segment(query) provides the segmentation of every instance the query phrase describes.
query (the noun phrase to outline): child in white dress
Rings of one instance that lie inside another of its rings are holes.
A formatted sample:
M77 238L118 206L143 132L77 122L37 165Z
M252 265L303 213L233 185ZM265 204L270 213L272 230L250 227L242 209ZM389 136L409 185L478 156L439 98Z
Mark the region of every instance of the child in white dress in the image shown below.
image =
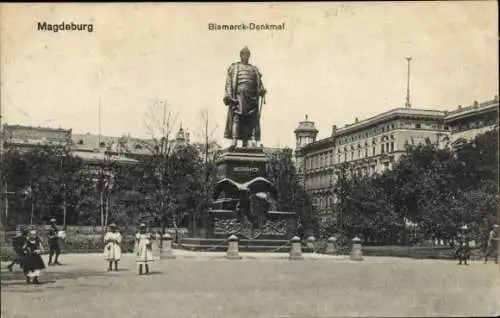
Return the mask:
M138 271L138 275L149 274L149 265L154 262L153 251L153 236L146 231L146 224L140 224L139 228L139 232L135 236L135 244L134 251L137 257ZM144 272L142 271L144 267Z
M112 266L114 262L114 271L118 271L118 263L121 258L121 247L122 237L120 233L117 229L116 224L113 223L109 225L109 231L105 234L104 239L105 247L104 251L104 255L106 260L109 264L108 271L112 271L113 270Z

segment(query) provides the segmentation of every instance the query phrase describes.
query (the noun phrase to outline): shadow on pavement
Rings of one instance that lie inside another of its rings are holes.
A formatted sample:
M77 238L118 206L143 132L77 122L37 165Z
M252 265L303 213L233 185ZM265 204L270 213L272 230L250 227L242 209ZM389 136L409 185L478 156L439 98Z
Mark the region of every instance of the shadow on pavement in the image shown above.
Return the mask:
M79 279L89 277L96 277L105 276L107 273L100 271L88 271L76 270L78 271L64 272L44 272L40 278L40 284L38 285L26 283L25 277L21 271L11 272L2 272L0 278L0 283L2 292L37 292L41 290L36 287L64 288L63 286L51 286L59 280L68 279ZM23 289L18 289L19 285L28 287Z

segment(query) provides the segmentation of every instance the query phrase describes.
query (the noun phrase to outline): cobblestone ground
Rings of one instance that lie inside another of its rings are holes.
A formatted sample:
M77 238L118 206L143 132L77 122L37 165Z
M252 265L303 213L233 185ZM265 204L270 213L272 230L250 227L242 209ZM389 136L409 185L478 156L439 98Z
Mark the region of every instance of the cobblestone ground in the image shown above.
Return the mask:
M66 265L48 268L42 275L43 284L38 286L26 285L19 269L9 274L2 263L1 300L2 318L87 317L127 318L136 317L231 317L336 317L359 316L491 316L500 314L500 306L497 300L500 294L499 265L474 262L468 266L459 266L453 261L415 260L391 258L366 258L361 262L352 262L342 257L321 257L309 258L302 261L288 261L285 256L244 255L242 260L226 260L219 254L185 254L174 260L162 260L153 264L151 276L140 276L136 275L134 259L131 255L125 255L119 272L109 273L104 271L106 266L101 255L64 255L61 259Z

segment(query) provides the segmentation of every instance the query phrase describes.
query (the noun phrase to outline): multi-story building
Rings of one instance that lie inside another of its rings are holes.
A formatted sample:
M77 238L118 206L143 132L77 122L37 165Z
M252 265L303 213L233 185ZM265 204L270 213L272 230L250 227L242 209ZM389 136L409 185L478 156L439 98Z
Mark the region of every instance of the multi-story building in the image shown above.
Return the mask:
M45 127L36 127L16 125L9 125L5 124L2 128L3 139L6 144L13 146L19 149L29 149L41 145L66 146L72 145L71 144L72 129L57 129Z
M22 150L26 150L40 145L51 146L61 146L69 148L74 155L84 160L84 162L90 165L99 164L106 160L122 163L136 163L140 157L151 155L159 142L149 139L141 139L128 136L113 137L87 133L88 134L73 134L71 129L57 129L45 127L36 127L4 124L3 129L3 139L6 145ZM180 144L189 143L190 139L189 133L181 127L177 133L175 138L168 141L168 147L173 147Z
M458 106L457 109L450 111L445 111L445 124L450 133L450 137L449 141L453 144L461 140L469 140L473 138L477 135L493 129L498 128L499 104L497 96L492 100L481 103L474 101L473 105L466 107Z
M334 124L330 136L316 141L317 131L314 127L314 123L307 121L307 129L304 129L305 122L300 122L295 132L297 144L295 152L297 168L303 177L303 183L307 191L312 194L315 204L321 209L332 207L335 200L333 190L336 180L336 172L341 164L349 165L350 170L360 175L370 175L374 173L380 173L392 166L406 151L406 144L417 144L429 142L441 144L461 138L469 138L498 125L498 97L493 100L479 104L475 102L473 106L458 109L450 112L435 110L416 109L407 107L393 109L364 120L355 119L354 123L346 125L340 129Z

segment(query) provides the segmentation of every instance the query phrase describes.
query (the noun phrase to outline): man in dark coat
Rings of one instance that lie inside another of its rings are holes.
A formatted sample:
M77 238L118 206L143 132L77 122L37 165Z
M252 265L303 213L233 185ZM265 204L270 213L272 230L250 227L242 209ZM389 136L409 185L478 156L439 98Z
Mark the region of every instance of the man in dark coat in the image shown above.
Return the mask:
M56 224L56 221L53 217L50 221L50 227L48 235L49 257L48 265L61 265L58 260L60 253L59 231ZM51 262L54 256L55 254L55 257L54 262Z
M465 264L463 265L468 265L467 262L470 257L470 253L471 255L469 240L470 240L467 225L465 225L461 227L460 231L457 236L458 244L457 248L456 255L459 261L458 265L462 265L463 262Z
M243 147L247 147L249 139L253 139L259 143L261 137L260 124L260 113L259 104L260 98L264 98L266 91L262 82L262 75L256 66L249 64L250 52L246 46L240 52L241 61L232 63L229 68L227 74L225 88L225 94L223 101L228 108L224 138L232 140L232 146L236 148L237 140L243 140Z
M13 238L12 242L12 246L14 251L16 255L13 258L11 262L7 267L8 271L12 271L13 267L15 264L19 264L22 269L22 261L24 253L23 248L24 245L26 241L28 232L28 229L23 227L16 232L16 236Z

